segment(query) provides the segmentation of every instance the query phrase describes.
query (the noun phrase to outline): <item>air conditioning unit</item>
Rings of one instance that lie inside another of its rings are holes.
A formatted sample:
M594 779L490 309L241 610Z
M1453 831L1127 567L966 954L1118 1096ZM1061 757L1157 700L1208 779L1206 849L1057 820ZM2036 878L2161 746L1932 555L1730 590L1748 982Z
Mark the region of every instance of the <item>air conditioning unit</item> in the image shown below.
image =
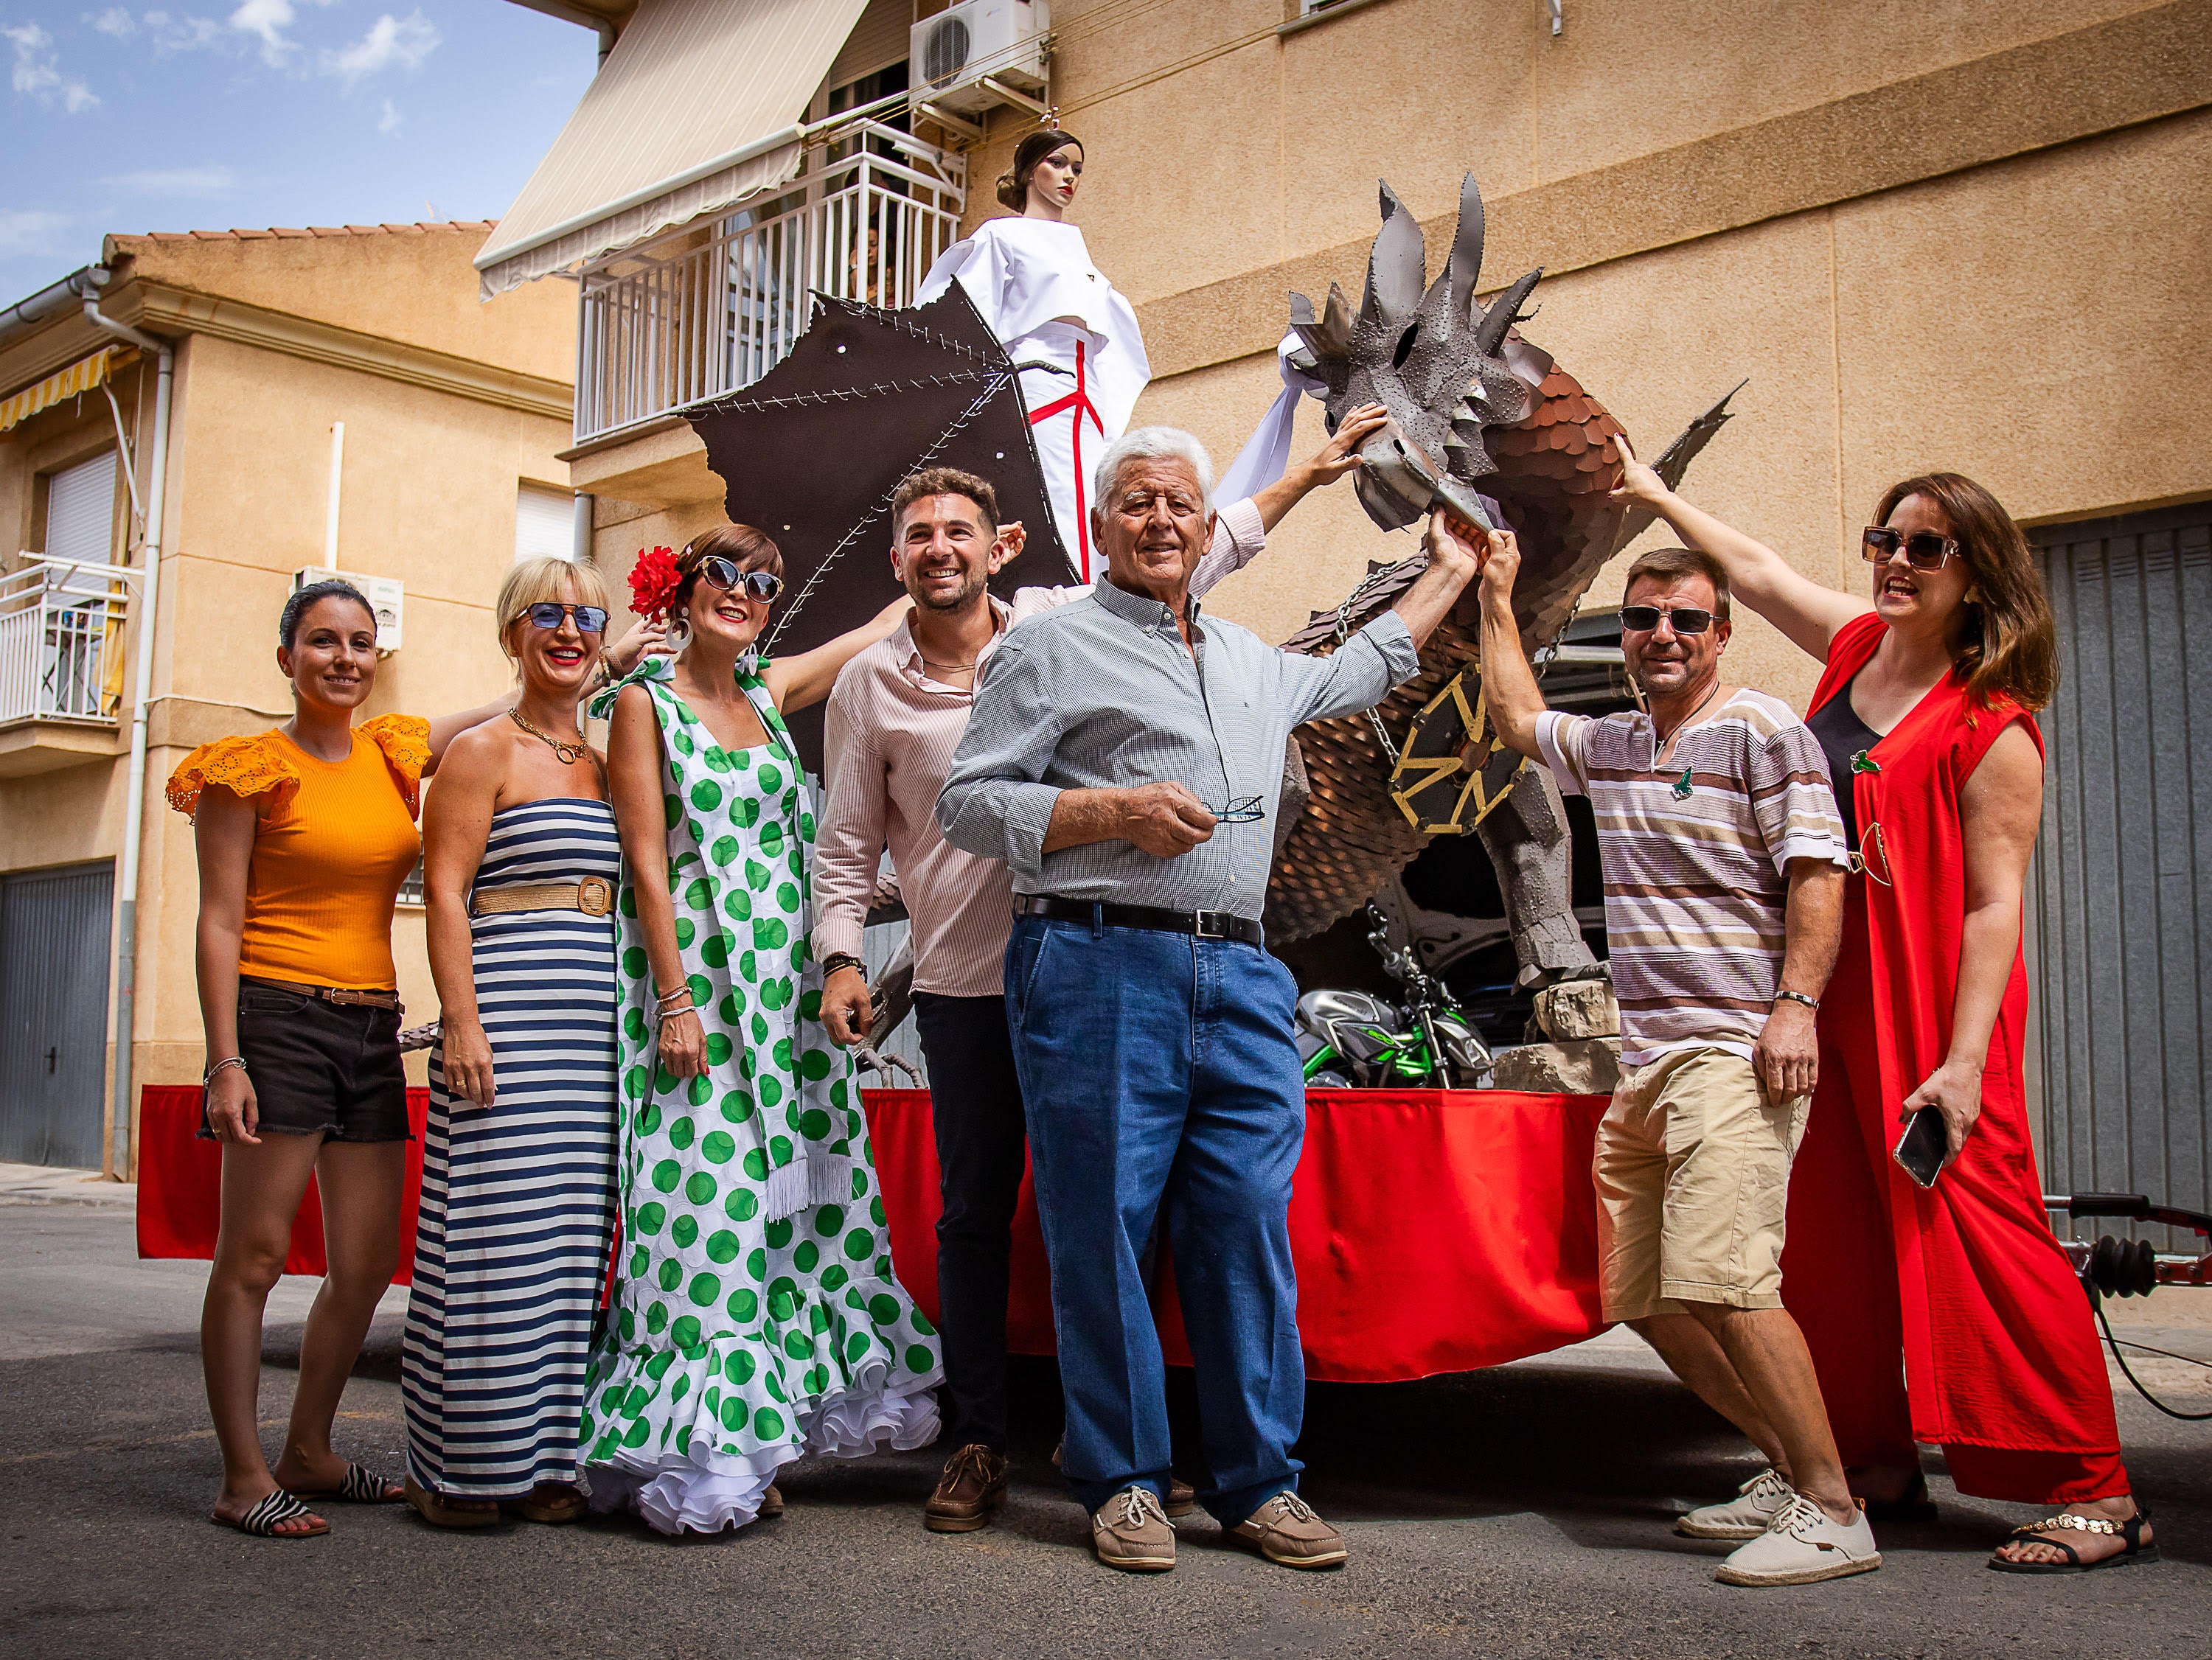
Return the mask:
M380 657L397 651L402 645L404 613L404 584L398 579L369 576L360 573L309 566L295 572L294 591L313 583L332 579L346 582L364 595L374 612L378 627L377 647Z
M1030 105L1030 100L991 87L992 81L1020 94L1042 94L1048 87L1045 43L1050 27L1048 0L963 0L912 27L910 39L911 101L971 115L1006 104Z

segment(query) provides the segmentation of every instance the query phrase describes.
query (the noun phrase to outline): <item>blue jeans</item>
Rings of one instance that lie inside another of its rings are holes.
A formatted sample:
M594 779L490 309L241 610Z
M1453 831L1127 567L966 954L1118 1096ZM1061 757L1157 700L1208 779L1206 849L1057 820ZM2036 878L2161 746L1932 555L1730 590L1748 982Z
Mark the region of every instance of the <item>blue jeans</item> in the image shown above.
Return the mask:
M1194 1366L1209 1481L1200 1498L1218 1522L1231 1527L1297 1481L1304 1383L1286 1213L1304 1127L1304 1082L1292 1035L1296 985L1283 965L1255 946L1149 930L1017 917L1006 959L1008 1017L1025 1106L1036 1190L1048 1262L1066 1421L1062 1467L1078 1499L1091 1510L1131 1484L1164 1494L1170 1461L1164 1363L1139 1258L1162 1211Z

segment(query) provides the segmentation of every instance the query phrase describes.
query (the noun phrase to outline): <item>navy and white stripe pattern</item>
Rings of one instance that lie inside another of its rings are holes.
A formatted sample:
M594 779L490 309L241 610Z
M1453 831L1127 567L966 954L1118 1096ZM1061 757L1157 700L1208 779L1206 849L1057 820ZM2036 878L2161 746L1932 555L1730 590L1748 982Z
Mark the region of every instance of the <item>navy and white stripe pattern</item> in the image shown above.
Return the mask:
M423 1488L463 1497L521 1497L539 1482L574 1481L587 1353L605 1281L614 1210L617 986L613 918L549 909L472 918L475 991L495 1061L494 1106L484 1110L447 1094L440 1051L433 1049L418 1233L402 1368L410 1473ZM602 802L559 797L501 809L494 815L477 888L617 877L621 851L611 809Z

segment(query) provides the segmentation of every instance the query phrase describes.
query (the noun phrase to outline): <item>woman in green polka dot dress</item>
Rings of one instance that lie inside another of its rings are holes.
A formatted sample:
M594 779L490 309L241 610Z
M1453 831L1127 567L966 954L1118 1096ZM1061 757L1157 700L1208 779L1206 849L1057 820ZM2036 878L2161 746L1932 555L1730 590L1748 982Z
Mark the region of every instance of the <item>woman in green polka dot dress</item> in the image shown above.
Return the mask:
M664 549L643 557L631 579L640 612L668 616L678 657L652 659L605 694L595 712L612 714L608 777L624 855L619 891L621 1231L612 1310L592 1352L580 1440L595 1507L633 1509L665 1533L743 1526L760 1513L778 1466L803 1456L853 1456L933 1441L941 1358L936 1334L895 1279L858 1085L849 1058L819 1025L820 972L810 952L809 869L817 820L781 711L821 700L845 661L896 625L904 601L865 628L804 655L760 665L750 651L781 585L781 554L750 526L725 526L700 536L672 561Z

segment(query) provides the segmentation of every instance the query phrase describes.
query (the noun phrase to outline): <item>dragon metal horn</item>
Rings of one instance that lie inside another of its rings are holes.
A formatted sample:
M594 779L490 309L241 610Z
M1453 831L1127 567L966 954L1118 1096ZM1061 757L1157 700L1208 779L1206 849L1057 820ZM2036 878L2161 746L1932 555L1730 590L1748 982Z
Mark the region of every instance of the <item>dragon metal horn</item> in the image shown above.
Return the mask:
M1482 357L1498 355L1507 331L1518 318L1519 308L1544 273L1541 266L1526 274L1504 292L1484 313L1476 335L1476 349Z

